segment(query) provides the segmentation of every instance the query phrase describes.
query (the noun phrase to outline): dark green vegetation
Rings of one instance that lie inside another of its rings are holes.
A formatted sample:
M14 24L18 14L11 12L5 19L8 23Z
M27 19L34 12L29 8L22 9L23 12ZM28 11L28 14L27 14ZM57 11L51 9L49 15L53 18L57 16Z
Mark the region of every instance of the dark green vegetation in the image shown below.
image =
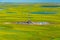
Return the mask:
M49 6L44 5L44 6L41 7L47 7L51 8L49 7L53 8L60 7L60 6L56 6L58 5L54 6L55 5L52 6L49 5Z

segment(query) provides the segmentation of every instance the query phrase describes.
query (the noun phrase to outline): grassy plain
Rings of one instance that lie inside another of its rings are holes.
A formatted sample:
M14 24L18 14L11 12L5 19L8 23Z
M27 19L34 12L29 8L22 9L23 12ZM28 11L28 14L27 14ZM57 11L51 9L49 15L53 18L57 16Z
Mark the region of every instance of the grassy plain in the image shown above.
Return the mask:
M44 4L28 4L20 5L22 4L17 5L11 4L6 4L2 5L0 4L1 5L0 8L0 9L4 9L2 10L0 10L0 40L60 40L60 7L51 7L53 8L46 7L48 8L40 7ZM34 22L46 22L53 23L55 24L45 25L23 25L19 24L21 25L17 24L10 24L6 25L8 24L2 24L5 22L14 22L21 21L25 21L29 20L29 19ZM33 14L30 12L57 12L54 14ZM52 4L51 3L51 5L52 5Z

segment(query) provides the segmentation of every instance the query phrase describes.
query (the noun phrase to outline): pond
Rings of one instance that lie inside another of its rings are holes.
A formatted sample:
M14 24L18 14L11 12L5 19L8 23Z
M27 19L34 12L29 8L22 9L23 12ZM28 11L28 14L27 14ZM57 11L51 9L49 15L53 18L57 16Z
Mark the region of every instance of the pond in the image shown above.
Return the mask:
M7 14L16 14L16 12L7 12Z
M56 14L56 12L30 12L33 14Z
M5 10L2 8L0 8L0 11Z

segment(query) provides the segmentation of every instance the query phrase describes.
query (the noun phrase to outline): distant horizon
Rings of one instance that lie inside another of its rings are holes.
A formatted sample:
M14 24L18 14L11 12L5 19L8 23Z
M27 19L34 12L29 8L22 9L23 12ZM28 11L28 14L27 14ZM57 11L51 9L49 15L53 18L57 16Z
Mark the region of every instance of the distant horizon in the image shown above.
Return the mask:
M0 0L0 2L12 2L15 3L13 2L18 3L60 3L60 0Z
M1 3L60 3L60 2L0 2Z

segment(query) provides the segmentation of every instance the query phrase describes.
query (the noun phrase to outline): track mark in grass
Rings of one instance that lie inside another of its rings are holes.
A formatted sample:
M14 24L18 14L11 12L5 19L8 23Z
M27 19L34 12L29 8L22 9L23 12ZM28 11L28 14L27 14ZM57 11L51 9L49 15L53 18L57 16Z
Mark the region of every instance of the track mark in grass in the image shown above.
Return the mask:
M5 26L7 25L0 25L0 30L6 30L9 29L7 30L12 29L14 28L11 26L7 26L9 25Z
M18 36L13 34L14 35L10 34L6 34L2 36L4 38L8 40L18 40L19 37Z
M60 40L60 38L55 38L52 40Z
M11 32L1 31L0 33L1 35L4 34L2 35L7 34L17 34L13 32Z

